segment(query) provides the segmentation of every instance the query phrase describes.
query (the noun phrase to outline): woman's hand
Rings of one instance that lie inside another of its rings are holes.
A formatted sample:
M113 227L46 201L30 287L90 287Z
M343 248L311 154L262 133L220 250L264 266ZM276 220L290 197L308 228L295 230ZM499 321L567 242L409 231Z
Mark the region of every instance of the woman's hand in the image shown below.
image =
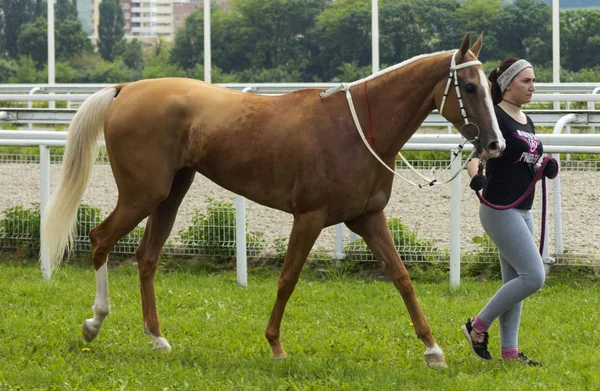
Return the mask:
M555 159L550 157L547 161L543 174L544 176L550 179L554 179L558 174L559 170L559 167L557 162Z
M472 189L476 191L480 191L485 185L487 181L487 179L485 175L481 174L477 174L472 177L470 184L471 189Z

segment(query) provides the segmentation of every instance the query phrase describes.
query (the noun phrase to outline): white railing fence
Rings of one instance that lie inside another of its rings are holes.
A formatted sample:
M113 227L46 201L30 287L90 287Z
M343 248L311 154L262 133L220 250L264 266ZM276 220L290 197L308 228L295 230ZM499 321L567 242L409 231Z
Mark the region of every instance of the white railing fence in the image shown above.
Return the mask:
M397 181L386 211L401 256L408 262L447 261L450 265L450 282L453 287L459 284L461 262L495 262L495 253L487 245L477 217L478 201L459 176L451 185L416 189ZM182 205L171 237L165 246L164 253L180 255L236 255L239 284L246 285L246 255L281 257L285 250L292 221L289 215L266 208L226 191L198 175ZM35 240L37 202L43 208L57 179L61 157L50 155L50 147L65 146L66 132L42 131L0 131L0 146L26 147L31 146L39 148L39 154L0 154L0 219L10 223L11 234L3 233L0 224L0 247ZM550 216L546 233L553 232L543 257L546 263L600 265L600 242L590 228L597 225L594 209L598 199L597 184L600 177L600 163L595 160L574 159L562 162L561 174L552 183L549 190ZM560 153L573 154L600 153L600 136L591 134L600 123L600 112L595 109L600 97L598 83L537 83L532 107L548 107L543 103L554 102L556 107L565 106L566 110L526 110L537 126L553 127L553 134L540 134L546 151L558 159ZM27 124L69 124L76 111L73 107L94 92L110 85L104 84L57 84L51 85L14 84L0 86L0 101L16 107L0 108L0 123ZM80 208L77 249L90 248L86 232L109 214L116 202L116 188L104 151L95 168L91 185L83 200L84 207ZM374 260L362 241L339 225L324 230L310 256L354 260ZM460 143L460 136L452 133L452 128L442 116L433 111L425 120L423 128L446 129L449 134L416 134L402 150L451 151ZM331 88L338 83L271 83L267 84L226 84L221 86L245 92L264 94L281 94L304 88ZM143 232L140 226L115 246L116 252L133 253ZM441 172L449 159L411 162L428 176ZM32 108L35 101L47 101L49 108ZM66 108L55 109L52 104L57 101L67 102ZM396 168L409 178L412 174L403 165ZM455 171L461 164L457 158L452 164ZM539 205L534 205L534 212L539 212ZM562 135L564 127L567 133L579 133Z
M250 202L244 207L245 200L221 189L204 178L199 177L182 205L173 234L166 246L165 253L178 254L232 255L237 253L239 283L246 284L245 255L282 256L291 225L291 216ZM473 261L492 260L488 250L471 239L483 236L476 214L478 203L459 176L452 185L420 189L413 189L397 180L392 198L386 211L402 257L408 262L449 261L451 270L451 284L456 287L459 283L461 259ZM594 185L600 178L600 173L597 162L580 163L572 160L552 183L551 219L547 233L553 232L553 238L545 241L552 244L552 249L545 252L544 260L548 263L557 262L569 264L600 264L598 241L582 239L581 232L594 225L593 214L573 207L594 200ZM27 146L40 146L40 156L0 155L0 189L9 190L8 204L1 204L3 210L40 202L42 211L58 175L61 156L51 156L48 147L65 145L66 132L0 131L0 145ZM90 206L80 212L80 235L77 240L78 249L89 248L86 232L110 212L116 201L116 189L105 154L101 154L94 171L91 185L82 202ZM356 241L342 226L327 228L313 249L314 258L325 255L337 258L346 257L350 260L372 260L370 253L360 241ZM574 135L540 134L547 153L600 153L600 135L580 134ZM460 143L460 136L443 134L417 134L408 142L403 150L437 150L450 151ZM31 239L36 228L28 226L29 215L25 214L21 220L15 219L17 236L1 239L10 241ZM133 253L141 234L139 228L122 240L116 248L116 252ZM439 161L423 163L419 169L430 176L430 170L441 171ZM576 188L586 194L571 197L571 188ZM569 120L578 119L572 115L558 124L557 131ZM405 167L399 166L404 175L410 178L411 174ZM455 169L461 165L457 158L453 163ZM592 211L595 206L593 202L587 207ZM565 219L570 229L563 229ZM223 201L209 201L208 197ZM193 224L203 219L203 224Z

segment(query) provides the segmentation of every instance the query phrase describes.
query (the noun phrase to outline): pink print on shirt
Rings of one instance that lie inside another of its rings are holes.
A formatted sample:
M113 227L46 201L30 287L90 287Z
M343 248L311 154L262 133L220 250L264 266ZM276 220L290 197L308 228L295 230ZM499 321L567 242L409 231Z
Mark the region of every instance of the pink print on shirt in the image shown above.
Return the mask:
M515 137L523 141L528 144L529 148L529 152L523 152L519 159L517 159L514 163L521 161L531 164L535 164L539 160L540 156L537 151L540 141L535 134L518 130L515 132Z

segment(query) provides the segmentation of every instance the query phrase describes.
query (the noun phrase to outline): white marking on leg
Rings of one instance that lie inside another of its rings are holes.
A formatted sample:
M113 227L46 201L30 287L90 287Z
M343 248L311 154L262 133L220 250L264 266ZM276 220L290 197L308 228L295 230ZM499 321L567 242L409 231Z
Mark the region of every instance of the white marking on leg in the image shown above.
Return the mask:
M441 348L436 344L435 344L431 347L427 347L426 349L425 356L432 355L442 355L443 357L443 352Z
M162 351L171 352L171 347L166 338L157 336L153 334L149 331L147 327L144 327L144 331L146 334L150 336L154 343L154 349Z
M83 326L83 332L85 339L89 342L97 336L104 320L109 313L110 309L108 294L107 262L105 262L103 266L96 271L96 295L94 304L92 308L95 317L86 320Z

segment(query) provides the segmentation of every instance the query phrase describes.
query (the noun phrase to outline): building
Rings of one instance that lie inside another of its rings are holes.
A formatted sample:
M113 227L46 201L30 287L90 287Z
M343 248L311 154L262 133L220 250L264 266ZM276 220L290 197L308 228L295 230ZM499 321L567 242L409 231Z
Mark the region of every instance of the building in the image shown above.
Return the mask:
M175 31L183 27L185 23L185 19L189 13L200 10L203 11L204 7L204 1L200 0L173 0L173 13L174 27ZM211 0L211 4L218 5L223 12L229 9L229 0Z
M125 38L130 39L136 38L145 43L152 43L160 38L168 42L173 42L176 30L184 26L185 18L188 14L197 10L203 10L204 1L182 0L120 0L124 16L124 26ZM82 24L85 31L95 44L98 39L99 5L102 0L77 0L78 17ZM216 4L223 10L227 10L229 6L229 0L211 0L211 4Z

